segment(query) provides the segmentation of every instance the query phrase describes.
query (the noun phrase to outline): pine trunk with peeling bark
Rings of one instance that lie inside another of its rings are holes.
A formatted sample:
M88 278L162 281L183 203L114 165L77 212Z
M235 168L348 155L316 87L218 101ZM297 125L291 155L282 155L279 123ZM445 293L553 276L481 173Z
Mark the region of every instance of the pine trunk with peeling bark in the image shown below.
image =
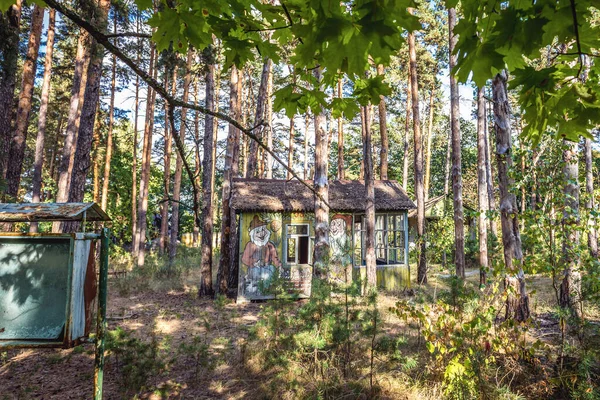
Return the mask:
M91 165L90 152L91 154L92 144L96 114L100 97L100 88L104 49L92 39L90 49L90 64L88 68L88 75L77 137L77 142L70 182L68 202L82 202L84 198L86 178ZM100 0L98 7L94 13L93 22L101 32L105 31L108 23L108 13L110 6L110 0ZM75 232L80 228L80 224L77 220L64 224L64 232Z
M500 198L500 209L505 266L507 273L505 279L505 285L508 293L506 307L506 318L513 318L518 321L524 321L530 317L529 301L525 284L525 277L522 266L523 257L521 240L519 230L518 211L515 195L510 191L514 183L509 174L512 167L512 150L510 120L510 109L506 87L507 75L503 72L496 75L492 82L494 106L494 126L496 134L496 152Z
M409 48L411 97L413 121L414 153L415 186L415 190L417 205L417 236L416 240L417 248L417 258L418 262L417 271L417 280L418 284L427 284L427 278L426 248L425 231L425 203L423 173L423 151L421 135L418 89L418 81L416 51L414 34L410 33L408 37Z
M486 279L486 274L489 267L487 239L487 215L489 203L487 188L486 157L485 112L485 107L484 88L479 88L477 92L477 168L478 185L477 187L478 199L478 213L479 255L480 277L480 285L485 285Z
M131 219L132 227L131 231L132 237L132 241L131 252L133 260L137 260L138 249L137 238L137 199L138 195L137 190L138 141L138 129L139 107L139 101L140 79L136 74L135 89L134 114L134 127L132 149L132 181L131 204ZM136 62L140 64L141 42L139 37L136 44L137 55L136 56ZM136 17L136 31L140 33L140 19L138 14Z
M266 134L267 138L266 143L269 150L273 150L273 111L272 100L273 82L273 78L272 65L271 70L268 75L265 116L266 120ZM268 152L264 151L263 154L265 177L267 179L273 179L273 162L272 155Z
M177 242L179 230L179 226L181 189L183 166L183 161L179 152L177 152L176 160L176 164L173 193L172 216L172 225L169 247L169 265L172 265L177 254ZM186 72L184 78L183 95L182 100L188 103L189 95L189 89L191 82L191 72L194 55L192 49L188 50L186 65ZM179 131L179 136L183 142L186 136L187 114L187 108L182 108L181 113L181 117ZM168 222L163 220L163 224Z
M459 92L458 83L454 74L450 72L450 88L451 104L450 111L452 143L452 178L453 200L455 252L455 272L458 277L465 279L464 229L464 219L462 191L461 138L459 103ZM449 67L452 72L457 62L457 55L453 54L458 38L453 31L456 21L456 10L451 7L448 11L449 41L449 46L450 60Z
M584 143L585 159L586 189L587 197L586 208L589 210L593 210L595 206L594 199L594 180L593 169L592 146L592 139L586 138ZM595 258L599 258L598 247L598 239L595 224L593 224L589 227L588 238L588 244L591 256Z
M203 150L203 166L202 191L203 195L202 202L202 214L201 219L202 227L201 250L201 278L199 292L199 297L212 297L214 293L212 281L212 254L213 232L213 203L212 186L213 164L213 151L214 129L215 120L213 116L206 114L205 119ZM215 90L215 65L209 64L206 76L206 93L205 98L207 109L214 110Z
M427 136L425 140L426 144L425 161L425 179L424 183L425 187L425 195L426 201L429 197L431 174L431 145L433 133L434 108L435 90L435 83L433 83L431 89L430 93L429 106L429 116ZM438 73L436 72L434 76Z
M11 139L8 156L9 162L7 166L6 177L7 185L6 200L13 201L17 201L21 178L26 145L27 134L32 105L35 75L37 67L37 60L41 38L44 15L44 8L35 4L31 18L31 25L26 56L23 68L21 88L18 103L14 133Z
M54 9L49 9L49 19L47 31L46 50L43 81L42 85L40 106L38 120L38 131L36 141L35 155L34 164L32 202L36 203L41 201L42 175L42 171L44 160L45 137L50 89L51 88L52 62L54 45L55 29L55 15L56 13ZM34 233L38 232L38 223L33 221L30 225L30 233Z
M315 113L314 119L315 133L315 169L313 182L315 191L315 238L313 262L314 263L313 276L318 279L326 279L328 275L327 266L328 268L330 244L329 243L329 200L328 191L329 187L328 178L328 133L326 127L326 117L324 109L321 107L320 112ZM314 72L316 80L320 84L322 77L322 73L319 67Z
M116 76L117 62L116 57L113 53L112 59L111 80L111 90L109 110L109 122L106 145L106 149L104 171L103 177L101 205L102 209L107 210L108 200L108 193L110 178L110 174L113 146L114 111L116 84ZM113 24L113 33L117 34L117 18L115 13ZM116 38L115 43L116 45Z
M137 220L136 241L137 249L136 258L137 266L142 267L145 261L146 229L147 229L147 215L149 188L150 167L151 161L152 137L153 133L154 121L155 92L148 86L147 90L145 120L142 154L139 193L139 197L137 213ZM149 71L150 76L156 76L156 48L151 44Z
M17 0L15 4L10 6L9 11L3 10L0 14L0 51L3 57L0 57L0 182L6 175L6 171L8 163L8 156L12 134L12 125L14 105L14 100L19 53L19 39L21 15L21 0Z
M100 204L101 181L100 176L100 164L99 160L100 156L100 144L101 140L100 135L100 122L101 118L96 118L95 128L94 130L92 143L93 161L93 201L98 204ZM96 114L99 115L101 110L100 109L100 102L98 102Z
M160 207L161 217L161 226L159 238L159 254L163 255L169 244L169 212L171 192L170 184L171 180L171 166L172 138L170 132L170 119L168 109L168 103L165 102L164 107L165 120L164 135L163 170L163 200ZM171 75L171 93L175 97L177 88L177 68L166 64L165 69L165 90L168 90L169 80L169 75Z
M199 193L201 186L201 167L200 144L200 113L196 110L194 114L194 136L195 144L194 148L195 156L195 172L194 170L195 178L193 183L196 187L196 189ZM194 217L193 240L194 247L198 246L200 239L200 227L197 219ZM197 105L199 96L199 77L197 77L194 90L194 104Z
M378 107L379 117L380 138L381 142L380 159L380 180L388 180L388 153L389 147L387 127L387 120L385 100L384 96L381 95ZM377 67L377 73L380 75L384 75L384 67L380 63ZM365 175L365 183L366 179L367 175Z
M338 132L338 137L337 172L337 177L339 181L345 179L344 160L344 147L343 124L343 120L341 116L337 118ZM343 99L343 84L342 79L338 79L337 94L338 98Z
M238 174L239 148L240 130L233 125L229 125L224 166L222 192L222 206L221 255L217 277L218 284L217 289L220 294L230 295L229 288L229 283L231 279L232 264L237 261L235 257L236 233L236 227L235 210L230 207L233 180ZM230 115L232 119L239 121L241 117L241 75L236 67L232 67L230 81Z
M271 78L272 60L266 59L263 66L256 107L256 111L254 120L254 124L256 125L261 122L266 123L267 112L266 108L269 89L269 82ZM255 141L251 141L249 150L246 175L246 178L263 178L259 173L259 145ZM262 125L254 130L254 133L258 139L262 141L265 132L268 127Z
M411 80L411 65L410 60L407 66L407 87L405 115L404 137L403 148L403 175L402 186L404 190L408 190L408 181L409 159L409 136L411 116L412 89Z
M361 110L363 122L362 127L363 154L364 166L365 202L365 248L366 252L365 257L366 266L367 286L370 288L376 288L376 265L375 242L375 206L374 179L371 130L370 117L370 106L363 106Z
M579 206L580 192L578 178L579 178L578 143L574 142L565 141L565 150L563 151L564 165L564 189L565 205L563 215L563 231L565 236L563 242L563 259L564 265L563 278L560 287L559 302L560 308L569 309L579 322L583 315L583 304L581 294L581 265L578 248L580 237L578 226L580 224L579 211Z

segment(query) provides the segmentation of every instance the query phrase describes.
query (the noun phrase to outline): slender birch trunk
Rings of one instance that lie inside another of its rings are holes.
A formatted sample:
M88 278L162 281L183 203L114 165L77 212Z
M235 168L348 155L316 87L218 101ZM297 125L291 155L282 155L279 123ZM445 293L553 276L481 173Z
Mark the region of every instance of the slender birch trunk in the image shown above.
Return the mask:
M464 229L464 223L462 189L461 142L461 137L459 103L459 92L458 83L454 74L450 72L451 116L452 154L452 179L453 197L455 253L455 272L458 277L465 279ZM453 54L458 38L453 31L456 21L456 11L453 7L448 10L449 42L450 61L449 66L451 72L454 68L457 61L457 55Z
M510 190L514 183L509 174L512 167L512 149L510 123L510 110L506 85L507 78L505 72L497 74L493 81L494 123L496 134L496 154L498 169L498 176L500 192L500 208L505 265L507 273L505 280L505 285L508 292L506 308L506 318L513 318L518 321L524 321L530 317L529 302L525 284L525 277L522 266L523 258L521 240L519 231L518 210L515 196Z
M309 166L308 162L309 144L309 135L308 137L310 118L308 112L305 116L304 131L304 176L303 174L304 180L310 179L309 178Z
M50 7L49 12L49 19L47 31L46 51L41 96L41 100L38 119L38 131L36 140L36 144L34 164L33 183L32 202L36 203L41 201L42 175L42 171L44 160L44 152L49 98L51 86L52 63L55 33L55 17L56 11ZM34 233L38 232L38 223L33 221L30 225L30 233Z
M429 115L428 128L426 140L425 165L425 178L424 182L425 188L425 195L426 201L429 197L431 174L431 145L433 134L434 107L435 91L435 81L431 88L429 102ZM437 73L437 70L434 74L434 77Z
M592 146L592 139L586 138L584 143L585 159L586 189L587 197L586 207L589 211L594 210L595 205L594 200L594 182L593 169ZM589 227L588 236L588 244L591 256L595 258L599 258L597 232L594 223Z
M343 124L343 120L341 116L337 118L338 132L338 141L337 176L338 180L341 180L345 179L344 162L344 147ZM337 90L337 94L338 98L343 99L343 82L341 78L338 81Z
M378 107L379 114L380 136L381 141L380 160L380 180L388 180L388 154L389 146L388 142L387 121L386 109L385 100L384 96L380 96L380 101ZM377 73L380 75L384 75L384 67L380 63L377 67ZM365 174L365 183L367 179L367 174Z
M288 149L288 168L293 170L294 168L293 160L294 158L294 143L295 129L294 118L293 116L290 120L289 138ZM292 179L292 176L291 171L288 170L287 174L287 178L288 180Z
M408 181L409 159L409 136L411 116L412 89L411 78L411 65L410 60L407 66L407 87L405 115L405 120L404 133L405 131L403 146L403 175L402 186L404 190L408 190Z
M490 142L491 144L491 136L493 127L489 127L491 128L486 128L485 135L486 133L486 169L488 192L489 210L496 210L496 206L495 197L492 174L492 156ZM494 237L498 237L498 233L497 226L496 222L494 218L489 218L489 225L490 231ZM488 106L488 112L491 118L493 114L491 107L491 102ZM486 125L488 122L488 118L486 118Z
M28 43L26 57L23 67L21 90L19 96L15 126L14 133L11 140L8 156L9 161L7 167L6 174L7 188L6 195L6 200L15 201L18 199L18 193L20 185L26 146L27 133L31 111L34 86L35 75L37 67L37 61L42 32L42 27L44 16L44 8L35 4L31 18L31 26Z

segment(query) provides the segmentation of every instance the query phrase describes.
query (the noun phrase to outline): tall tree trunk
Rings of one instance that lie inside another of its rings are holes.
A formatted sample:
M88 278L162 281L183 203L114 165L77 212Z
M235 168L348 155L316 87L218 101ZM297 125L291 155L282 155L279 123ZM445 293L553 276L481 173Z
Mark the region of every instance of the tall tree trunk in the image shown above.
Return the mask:
M308 161L309 145L309 136L308 138L309 128L310 118L308 113L305 114L304 133L304 174L303 176L304 180L310 179L309 178L309 165ZM315 129L316 131L316 126Z
M581 296L581 281L580 260L578 247L580 238L578 228L580 223L579 212L579 207L580 191L579 193L578 143L574 142L565 141L566 148L563 152L564 162L564 190L565 204L563 216L563 229L565 236L563 242L563 255L564 265L563 278L560 288L560 300L559 304L561 308L569 309L579 322L583 315L583 304Z
M271 150L273 150L273 109L272 102L273 80L272 65L271 67L271 71L269 71L267 85L266 106L265 115L267 126L266 125L267 143L267 147ZM273 179L273 163L272 156L269 152L263 151L264 160L264 164L265 174L266 179Z
M101 182L100 175L100 164L99 160L100 154L100 144L101 140L100 136L101 118L100 102L98 102L96 112L97 116L93 136L92 147L93 157L93 199L94 203L100 203Z
M586 187L587 198L586 207L588 210L593 210L595 206L594 201L594 182L593 169L592 146L592 139L586 138L584 143L585 159ZM594 225L589 226L588 239L588 244L591 256L595 258L599 258L597 232Z
M169 250L169 264L172 265L177 253L177 241L179 229L179 216L181 193L181 188L183 165L183 160L179 152L177 152L175 176L173 192L172 217L172 225ZM183 96L182 100L188 103L189 95L189 89L191 81L191 72L194 55L192 49L188 50L186 65L186 72L184 78ZM187 108L183 107L181 111L181 117L179 131L179 136L183 142L186 136L186 128Z
M326 127L326 116L322 106L319 111L315 113L314 117L315 137L315 167L313 184L315 191L315 238L313 262L314 266L313 273L314 277L318 279L325 279L328 275L327 267L329 259L329 200L328 191L329 187L328 178L328 135ZM322 79L322 73L320 68L315 68L314 74L319 86Z
M386 108L384 96L380 95L380 101L378 107L379 114L380 136L381 141L380 160L380 180L388 180L388 148L389 150L388 140L387 123ZM384 67L380 63L377 67L377 71L379 75L384 75ZM367 180L367 174L365 174L365 183Z
M116 57L113 53L112 59L111 82L111 92L109 110L109 122L106 147L105 161L102 190L102 209L107 210L108 200L108 193L113 145L114 110L116 86L116 76L117 62ZM117 15L115 12L113 23L113 33L117 34ZM115 38L115 44L118 42Z
M408 181L409 159L409 136L411 116L412 89L411 78L411 64L410 59L407 68L407 87L405 117L405 132L403 146L403 175L402 186L404 190L408 190Z
M194 148L195 154L195 178L193 184L195 185L198 192L201 190L201 167L200 144L200 130L199 125L200 115L197 109L194 114L194 136L195 144ZM194 218L193 239L194 247L197 247L200 239L200 227L196 218ZM199 92L199 78L198 76L195 83L194 104L196 105L198 104Z
M364 164L365 202L365 242L366 256L365 254L367 283L368 287L375 288L377 283L376 278L375 230L375 210L374 177L372 151L371 128L369 112L370 108L368 105L361 108L363 122L362 127L363 154Z
M458 38L453 31L456 21L456 10L451 7L448 11L449 41L449 46L450 60L449 67L450 71L451 121L452 149L452 181L453 195L455 254L455 272L458 277L465 278L464 230L463 202L462 193L461 140L461 134L459 116L459 92L458 83L455 76L452 72L457 62L457 55L453 54Z
M69 194L69 185L72 169L72 162L73 150L76 142L79 125L82 104L84 100L85 89L87 85L87 73L89 60L90 56L89 49L91 39L87 31L81 29L78 40L72 90L68 115L66 133L64 141L61 160L59 166L59 176L56 200L58 202L66 202ZM53 223L53 231L57 231L61 224Z
M209 297L213 295L212 272L213 214L213 202L212 187L213 163L214 117L206 113L205 120L205 127L203 147L203 168L202 191L203 195L202 204L202 215L201 219L202 225L201 254L201 278L199 292L199 297ZM215 67L212 63L208 65L208 70L206 76L206 108L210 110L214 110L215 91ZM249 171L256 171L256 164L253 169L249 169Z
M19 97L14 133L10 145L8 156L10 161L7 166L6 178L7 182L7 200L16 201L18 198L18 190L19 190L26 144L27 132L29 124L29 119L31 111L35 77L44 16L44 8L35 4L31 20L31 27L28 44L26 58L23 67L21 90Z
M218 293L229 295L229 282L231 279L230 273L233 269L232 264L238 261L234 258L236 243L236 229L235 210L230 207L232 179L238 175L239 150L239 143L240 133L239 129L230 124L228 134L223 175L222 196L222 202L223 210L222 214L221 255L217 276L218 286ZM240 72L235 66L231 68L230 89L230 115L232 119L239 121L241 117L241 85L242 81Z
M519 230L518 211L515 195L510 190L514 183L510 176L510 170L512 166L512 149L510 125L510 109L506 86L507 77L504 71L495 76L493 81L494 119L496 135L496 149L498 177L500 192L500 208L505 265L507 272L505 283L508 292L506 312L506 318L513 318L518 321L524 321L530 317L529 300L525 285L525 277L522 266L523 258L522 248ZM513 265L515 260L517 265Z
M419 113L418 80L415 41L414 33L410 33L408 37L410 65L410 78L412 111L413 119L414 153L415 189L417 204L417 252L418 256L417 279L419 285L427 283L426 243L425 234L425 215L423 171L423 153Z
M341 116L337 118L338 130L338 144L337 173L337 177L339 181L345 179L344 162L344 147L343 124L343 120ZM337 94L338 98L343 99L343 82L341 78L338 81L337 90Z
M137 240L137 188L138 140L138 129L139 107L139 98L140 80L138 75L136 73L135 90L134 115L134 126L132 152L132 181L131 204L131 219L132 227L131 231L132 237L132 259L136 261L139 247ZM141 42L140 38L137 39L136 48L137 52L136 59L137 64L140 65ZM136 15L136 32L140 33L140 19L139 15Z
M488 129L487 127L485 132L486 136L485 138L486 142L486 169L488 192L489 210L496 210L495 196L493 184L492 171L491 148L490 144L491 142L492 126ZM494 218L489 218L489 227L491 232L493 236L498 237L497 226L496 222ZM488 112L492 118L493 114L491 109L491 105L489 105ZM488 118L486 118L486 125L488 122Z
M171 180L171 166L172 138L170 132L170 120L168 106L166 101L164 105L165 123L164 131L163 178L163 191L164 197L160 207L161 215L161 227L159 239L159 254L163 255L169 244L169 208L171 204L170 198L171 194L170 184ZM171 91L173 96L176 96L177 86L177 69L174 62L165 66L165 90L169 90L169 74L171 79Z
M40 202L42 182L42 171L44 159L45 135L47 124L47 117L50 89L52 69L52 61L54 44L55 30L55 9L49 8L49 18L47 34L46 49L44 72L41 95L41 100L38 119L38 131L36 140L36 144L34 164L33 182L32 202L36 203ZM33 221L30 225L30 233L34 233L38 232L38 223Z
M263 66L260 83L254 121L255 125L261 122L268 123L266 120L267 112L266 112L269 83L272 66L272 60L268 59L265 59ZM246 178L263 178L259 173L259 147L257 142L251 141L250 145L246 175ZM266 127L262 125L254 130L256 137L262 142Z
M137 214L137 219L136 242L137 248L136 261L138 266L143 267L145 260L145 251L146 237L149 184L151 158L152 140L154 120L154 111L156 94L149 86L147 89L145 121L142 154L142 159L139 192L139 198ZM156 76L156 60L157 56L155 46L151 45L150 53L149 76Z
M294 170L294 141L295 131L294 118L293 116L290 120L289 138L288 149L288 167L287 178L288 180L292 179L292 174L290 170Z
M102 66L104 53L104 49L92 39L90 49L90 64L88 68L88 75L77 138L77 142L70 182L68 202L82 202L84 197L86 180L88 171L91 165L90 154L92 147L94 128L96 113L100 96L100 87L102 72ZM108 23L108 13L110 6L110 0L100 0L98 6L94 12L92 22L101 32L105 31ZM78 230L80 226L78 220L73 222L65 223L64 228L64 232L74 232Z
M12 124L14 105L14 98L18 66L19 50L19 41L22 1L17 0L15 4L11 5L8 11L4 10L0 11L0 51L0 82L0 182L6 175L6 171L8 164L8 157L12 135Z
M487 214L489 205L487 187L486 158L485 115L485 108L484 87L479 87L477 93L477 154L478 198L478 205L479 211L478 222L479 246L480 285L485 285L486 279L486 274L489 267L487 241Z
M449 193L449 190L451 178L451 160L452 160L451 156L452 152L451 153L452 145L452 137L451 132L448 132L446 153L445 164L444 189L444 195L447 197Z
M427 135L426 139L425 168L425 179L424 183L425 189L425 195L426 201L429 197L431 169L431 145L433 134L434 107L435 91L435 81L431 87L429 103L429 118Z

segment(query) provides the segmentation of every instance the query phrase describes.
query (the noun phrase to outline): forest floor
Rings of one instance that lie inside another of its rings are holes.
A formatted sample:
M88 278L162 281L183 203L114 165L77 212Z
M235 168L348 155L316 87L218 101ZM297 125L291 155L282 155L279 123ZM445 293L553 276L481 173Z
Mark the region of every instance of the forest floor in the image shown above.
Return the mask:
M104 378L104 399L138 398L153 399L180 398L206 399L210 398L235 399L249 398L254 399L269 398L268 378L250 369L246 361L246 344L250 329L258 321L260 311L265 303L234 304L222 301L202 300L198 298L195 284L199 281L198 273L193 270L176 280L134 281L125 277L112 277L109 281L108 330L122 329L145 343L145 347L127 336L121 339L121 345L127 344L129 353L111 354L107 359ZM94 365L94 345L85 344L72 349L29 349L0 351L0 399L92 399ZM532 298L532 311L538 326L532 331L549 343L557 339L558 324L551 315L553 295L550 279L534 275L528 279L529 288L537 292ZM440 387L397 386L403 384L389 379L382 379L382 397L399 398L391 393L403 393L403 399L439 398ZM379 299L384 316L385 331L389 333L406 331L402 321L388 310L400 298L409 294L382 294ZM427 291L434 296L447 288L447 280L440 277L441 273L432 275ZM148 356L148 362L133 370L123 368L125 358L134 356L143 359L154 351L154 357ZM544 397L537 387L528 389L527 399ZM468 280L476 286L479 278L477 272L468 272ZM139 395L134 388L145 380L144 373L150 376ZM423 346L415 346L415 352L426 352ZM150 349L147 343L155 343Z

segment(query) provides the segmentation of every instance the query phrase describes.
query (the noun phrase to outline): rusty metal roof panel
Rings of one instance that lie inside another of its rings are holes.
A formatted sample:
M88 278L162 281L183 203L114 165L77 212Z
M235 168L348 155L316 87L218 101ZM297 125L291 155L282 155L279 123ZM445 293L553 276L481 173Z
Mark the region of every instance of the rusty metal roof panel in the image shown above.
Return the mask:
M20 222L43 221L84 221L111 221L110 217L101 208L98 204L94 203L0 203L0 222Z

